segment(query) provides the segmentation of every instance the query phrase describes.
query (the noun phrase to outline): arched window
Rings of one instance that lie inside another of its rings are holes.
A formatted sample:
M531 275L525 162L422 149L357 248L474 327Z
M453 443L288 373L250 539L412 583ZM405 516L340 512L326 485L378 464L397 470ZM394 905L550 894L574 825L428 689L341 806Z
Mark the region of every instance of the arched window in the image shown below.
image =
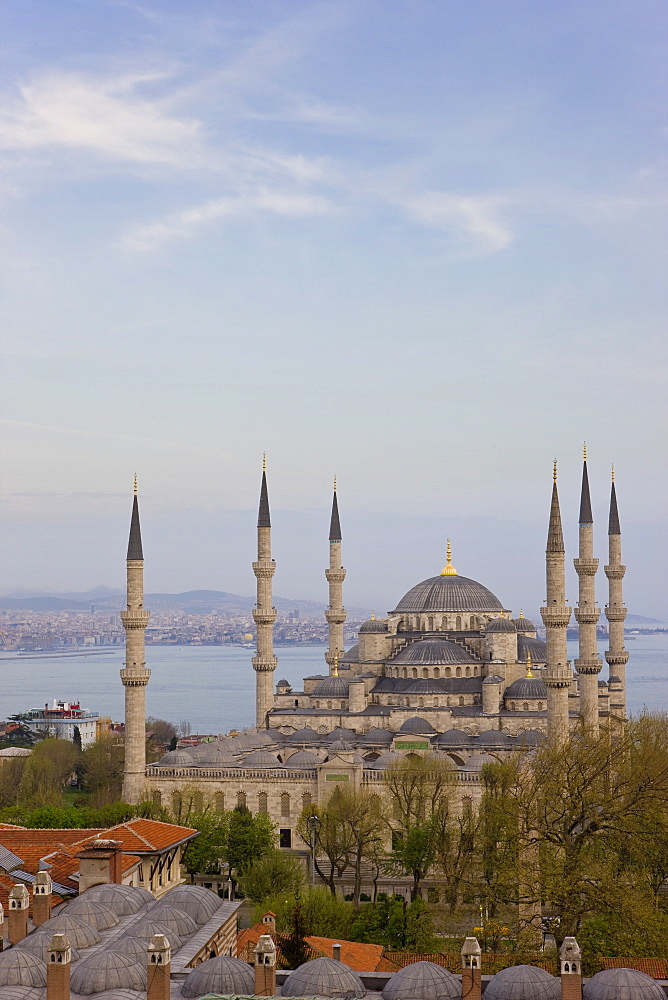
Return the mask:
M160 807L162 803L162 795L160 791L152 791L152 801L156 806Z
M474 675L474 676L478 676L478 667L476 666L474 666L474 671L473 669Z
M433 616L429 616L428 619L428 630L433 632L434 628L434 620Z
M171 798L171 807L173 815L179 820L181 812L182 804L182 798L180 792L173 792Z
M433 672L434 678L440 678L440 669L439 667L435 667Z
M203 795L201 791L196 791L193 796L193 807L194 811L199 813L203 811Z
M438 698L434 698L434 707L437 708L439 707L439 700Z
M327 707L328 709L332 709L332 702L330 701L327 702Z
M311 793L305 791L302 795L302 809L310 807L312 802L312 798Z
M470 623L470 629L473 630L476 628L476 621L474 616L470 616L470 620L469 625Z
M422 673L423 678L428 678L429 676L429 672L427 668L423 668Z
M419 708L423 708L424 706L424 700L423 698L419 698L418 701L418 706Z
M468 665L465 670L466 674L467 677L471 676L470 669L470 668Z
M456 616L456 621L455 626L456 630L461 630L461 616Z
M258 813L268 813L268 798L266 792L260 792L258 796Z
M246 793L240 790L237 794L237 808L244 808L247 806L247 802Z
M538 711L543 711L543 704L542 702L538 702Z
M524 702L523 705L523 711L528 712L529 710L529 706L528 702Z
M517 703L513 702L511 704L511 709L512 711L516 711L516 704Z
M461 667L458 666L456 669L456 675L457 677L461 677L462 676Z
M459 706L464 706L465 702L465 700L463 696L460 696L459 699Z
M404 667L402 673L402 675L404 679L407 678L407 668Z
M441 629L445 630L446 628L447 630L447 618L445 615L441 617Z
M446 700L446 707L450 707L451 703L450 697L448 696Z
M415 680L417 677L417 668L413 667L411 672L412 674L412 676Z
M299 707L299 702L297 698L294 702L294 707Z
M216 792L214 797L215 809L219 812L223 812L225 808L225 800L224 793L220 792Z
M450 667L446 667L445 672L445 676L446 678L450 678L451 676L451 669Z
M316 709L320 709L320 702L318 701L315 702L315 707Z
M283 818L287 817L288 819L290 815L290 796L287 792L281 794L281 817Z

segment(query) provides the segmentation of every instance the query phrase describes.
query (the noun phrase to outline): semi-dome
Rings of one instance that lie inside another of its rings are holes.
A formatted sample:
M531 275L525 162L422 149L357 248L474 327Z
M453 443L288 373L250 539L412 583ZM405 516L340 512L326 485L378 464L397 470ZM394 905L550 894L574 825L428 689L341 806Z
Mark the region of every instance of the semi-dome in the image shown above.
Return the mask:
M329 733L326 737L327 740L344 740L348 741L353 740L357 740L358 734L352 729L341 727L337 727Z
M126 915L138 912L148 902L154 902L155 897L145 888L112 883L106 883L91 887L85 891L86 899L102 903L118 915Z
M494 618L485 625L485 632L490 633L498 633L502 632L507 633L516 633L517 629L513 621L506 618L501 617L497 618Z
M313 696L344 698L348 698L348 681L337 675L332 675L327 677L316 686L313 692Z
M28 951L13 948L0 954L0 986L11 986L44 987L46 983L46 965L43 959ZM1 994L4 996L4 989Z
M363 623L359 630L359 633L385 633L388 629L387 623L383 621L373 618Z
M529 652L533 663L545 663L547 658L547 648L546 643L542 640L519 634L518 637L518 660L522 662L527 662L527 655Z
M280 762L276 756L267 750L257 750L244 758L242 762L242 767L255 768L276 768L282 766Z
M601 971L588 980L584 988L584 1000L659 1000L666 997L663 990L651 977L637 970L620 968Z
M247 963L237 958L223 955L206 960L189 973L181 990L181 995L186 998L198 998L208 994L235 994L252 995L254 991L254 973Z
M532 676L530 677L523 677L516 680L505 690L504 695L505 699L529 699L546 701L547 695L547 688L543 680L539 677Z
M346 996L357 998L366 998L366 989L357 974L345 963L324 956L304 963L288 976L281 990L281 995L285 997L320 997L325 998Z
M462 993L460 981L451 973L437 963L426 961L419 961L408 965L392 975L382 991L383 1000L460 1000Z
M311 768L321 763L321 759L313 752L305 750L301 750L290 756L285 762L285 766L291 768Z
M356 643L347 651L344 654L340 659L340 663L359 663L359 643Z
M545 740L545 735L538 730L530 729L519 733L517 737L518 743L525 746L536 746Z
M158 767L192 767L194 763L193 756L182 750L173 750L163 755L157 763Z
M200 925L206 923L218 910L222 904L220 898L213 891L202 886L190 885L180 885L168 891L162 898L186 913L190 916Z
M71 974L71 991L76 994L89 995L116 988L127 988L137 990L147 990L147 971L145 965L132 956L117 952L103 950L96 952L76 965Z
M423 581L407 592L399 602L394 613L464 612L469 613L481 613L498 612L503 610L501 603L493 593L477 581L458 575L440 575Z
M430 723L424 719L419 717L414 717L405 721L401 726L398 734L425 735L435 735L436 731Z
M420 639L403 648L392 660L392 664L430 665L453 664L467 664L479 662L469 652L457 643L444 639Z
M78 949L85 949L101 942L101 937L95 926L76 916L69 916L65 911L47 921L41 925L41 930L46 931L52 935L58 933L66 934L70 943Z
M519 965L504 969L494 975L485 991L485 1000L561 1000L561 989L560 980L541 968L529 965Z
M85 893L71 902L67 907L67 911L70 916L74 915L87 922L91 923L99 930L105 930L118 924L119 918L112 908L99 901L87 898Z

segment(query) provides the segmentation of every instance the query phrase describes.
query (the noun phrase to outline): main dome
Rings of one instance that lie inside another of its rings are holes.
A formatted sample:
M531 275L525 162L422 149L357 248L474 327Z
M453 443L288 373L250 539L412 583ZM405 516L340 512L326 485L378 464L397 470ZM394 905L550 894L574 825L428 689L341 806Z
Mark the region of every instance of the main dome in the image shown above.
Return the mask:
M458 575L440 575L423 581L409 590L399 602L394 613L447 612L498 612L503 610L502 604L493 593L477 581Z

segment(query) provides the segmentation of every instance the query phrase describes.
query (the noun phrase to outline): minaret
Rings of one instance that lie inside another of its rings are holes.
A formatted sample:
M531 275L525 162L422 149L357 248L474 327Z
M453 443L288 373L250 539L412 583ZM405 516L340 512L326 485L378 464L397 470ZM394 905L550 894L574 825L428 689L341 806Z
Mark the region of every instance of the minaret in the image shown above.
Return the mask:
M597 734L599 726L598 701L598 678L602 665L597 649L597 637L596 628L600 615L595 599L595 577L599 561L593 556L593 518L589 490L586 445L584 450L580 509L579 516L579 557L573 560L579 581L578 605L574 613L579 626L579 638L578 657L574 663L579 676L580 712L585 726L590 733Z
M341 556L341 532L338 507L336 476L334 482L332 508L329 537L329 568L324 572L329 586L329 605L325 613L329 629L329 644L325 657L331 675L334 662L344 655L344 644L343 627L346 617L346 612L343 606L342 587L346 572L342 565Z
M273 628L277 615L272 596L272 580L277 566L271 556L271 525L266 474L266 458L264 457L257 527L258 539L258 560L252 564L257 581L257 598L256 607L252 613L257 628L256 653L252 660L253 667L256 672L256 725L261 728L268 727L268 714L274 706L274 697L273 674L277 666L277 659L273 651Z
M626 568L621 562L621 531L618 513L613 466L612 477L608 533L609 539L609 562L604 569L609 582L609 592L608 603L605 609L605 614L609 624L609 647L604 654L609 667L609 676L618 678L620 683L615 699L615 710L613 714L618 715L624 720L626 716L626 687L625 670L629 655L624 646L624 623L627 612L623 602L622 583Z
M571 608L565 605L565 552L557 487L557 464L555 459L553 470L553 484L550 517L546 550L546 606L541 608L541 616L546 627L547 660L543 673L543 679L548 689L547 710L548 738L565 739L569 730L569 715L568 698L572 675L567 656L567 628L571 615Z
M122 799L129 804L137 804L142 800L145 785L146 749L145 717L145 689L151 675L145 664L145 631L150 615L144 608L143 557L138 504L137 478L135 475L133 504L127 558L127 609L120 614L126 634L126 653L125 666L120 672L125 691L125 751Z

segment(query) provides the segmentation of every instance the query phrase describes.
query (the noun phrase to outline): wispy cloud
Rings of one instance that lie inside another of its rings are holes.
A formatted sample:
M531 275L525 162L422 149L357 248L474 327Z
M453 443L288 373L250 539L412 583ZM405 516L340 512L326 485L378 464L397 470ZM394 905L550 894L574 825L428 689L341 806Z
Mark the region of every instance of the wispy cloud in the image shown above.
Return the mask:
M493 253L502 250L512 242L514 235L507 224L500 219L499 210L504 201L496 196L476 196L437 191L429 191L419 195L407 197L402 205L408 217L421 224L441 230L469 240L473 248L484 252Z
M51 72L21 86L17 95L0 99L0 147L9 150L28 150L43 147L62 147L91 151L114 159L143 163L169 164L183 166L192 164L201 147L203 127L199 120L172 115L164 102L143 98L139 92L142 85L161 79L160 74L138 74L99 79L71 73Z

